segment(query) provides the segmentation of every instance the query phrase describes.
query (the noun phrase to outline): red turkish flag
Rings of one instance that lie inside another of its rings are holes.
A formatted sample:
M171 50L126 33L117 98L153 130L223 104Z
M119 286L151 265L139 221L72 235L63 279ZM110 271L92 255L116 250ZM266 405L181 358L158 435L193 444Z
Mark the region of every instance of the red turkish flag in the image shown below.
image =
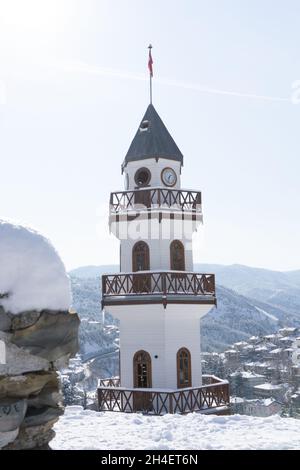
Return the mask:
M153 66L153 61L151 52L151 48L149 48L149 52L148 67L150 74L151 77L153 77L153 69L152 64Z

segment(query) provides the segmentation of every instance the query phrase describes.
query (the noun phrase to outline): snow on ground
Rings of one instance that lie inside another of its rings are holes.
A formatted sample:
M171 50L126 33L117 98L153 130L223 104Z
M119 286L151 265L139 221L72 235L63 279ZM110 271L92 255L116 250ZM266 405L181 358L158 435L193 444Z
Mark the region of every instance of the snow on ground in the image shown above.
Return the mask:
M66 408L65 413L55 425L56 436L50 443L51 449L76 450L111 450L144 449L148 450L213 449L247 449L251 450L260 449L300 449L300 421L292 418L281 418L277 415L265 418L254 417L242 415L223 416L194 414L182 415L166 415L161 417L111 412L97 412L83 409L79 406L71 406Z
M0 220L0 302L4 308L12 313L18 313L22 311L34 309L41 310L46 308L56 310L67 310L71 304L70 283L63 264L57 253L49 241L37 232L25 227Z

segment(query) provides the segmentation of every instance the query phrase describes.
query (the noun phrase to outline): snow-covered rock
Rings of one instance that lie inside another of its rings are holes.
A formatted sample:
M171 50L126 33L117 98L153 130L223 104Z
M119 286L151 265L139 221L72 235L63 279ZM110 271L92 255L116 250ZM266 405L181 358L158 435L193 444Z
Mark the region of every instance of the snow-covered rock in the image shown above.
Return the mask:
M70 283L63 264L59 256L49 241L39 233L26 227L0 220L0 295L1 303L5 310L14 314L24 311L48 309L53 310L67 310L71 303Z
M45 448L54 435L53 426L63 411L58 375L56 371L61 365L66 366L70 357L74 356L78 350L78 335L79 319L77 314L69 311L71 300L69 280L62 262L49 241L39 234L27 228L0 221L0 448L18 449Z
M65 413L54 426L56 436L50 443L51 448L57 450L133 450L137 449L156 450L187 450L191 449L204 450L208 449L225 450L237 449L258 450L274 449L281 450L299 449L299 420L288 418L282 418L277 415L265 418L240 415L222 416L197 414L179 415L150 416L139 414L128 414L124 413L85 411L79 406L66 407Z

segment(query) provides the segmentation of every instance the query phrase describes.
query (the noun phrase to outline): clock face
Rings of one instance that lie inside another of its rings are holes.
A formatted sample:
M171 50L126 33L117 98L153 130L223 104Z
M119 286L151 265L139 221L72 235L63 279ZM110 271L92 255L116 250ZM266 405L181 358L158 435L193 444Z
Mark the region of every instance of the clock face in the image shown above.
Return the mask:
M162 182L167 186L173 186L175 185L177 181L177 177L175 171L171 168L166 168L162 171L161 178L162 178Z

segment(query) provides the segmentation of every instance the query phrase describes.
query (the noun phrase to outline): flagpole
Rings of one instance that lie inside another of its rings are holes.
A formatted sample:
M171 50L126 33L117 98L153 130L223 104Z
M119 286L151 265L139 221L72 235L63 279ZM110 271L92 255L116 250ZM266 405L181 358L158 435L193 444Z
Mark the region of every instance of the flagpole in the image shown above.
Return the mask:
M149 86L150 84L150 104L152 104L152 75L153 77L152 70L152 62L151 64L151 70L149 69L150 82ZM149 51L149 58L150 56L152 61L151 51L152 47L152 46L150 43L148 47Z

